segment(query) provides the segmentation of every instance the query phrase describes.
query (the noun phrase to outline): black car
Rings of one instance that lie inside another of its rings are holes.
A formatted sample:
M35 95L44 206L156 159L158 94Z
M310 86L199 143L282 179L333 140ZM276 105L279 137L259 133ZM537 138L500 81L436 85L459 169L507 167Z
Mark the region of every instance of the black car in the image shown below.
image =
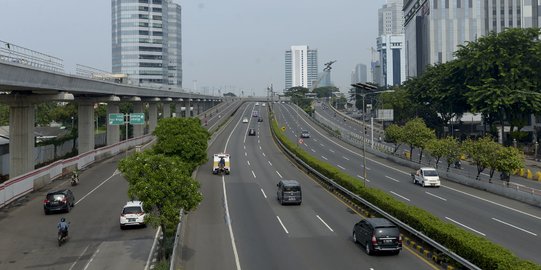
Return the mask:
M304 130L302 131L301 132L301 138L310 138L310 133L308 131Z
M277 185L278 188L277 193L277 200L282 204L296 204L300 205L302 202L302 193L300 184L295 180L281 180Z
M251 136L255 136L256 134L256 133L255 129L251 128L250 128L248 132L248 135Z
M366 218L355 224L353 230L353 241L356 243L360 243L365 249L365 251L369 256L377 251L385 252L389 252L393 254L398 254L402 248L402 238L399 230L397 226L385 218Z
M59 190L48 193L44 201L44 210L45 214L49 214L52 212L70 212L71 208L75 203L75 199L73 194L71 190L67 189L62 189L64 190Z

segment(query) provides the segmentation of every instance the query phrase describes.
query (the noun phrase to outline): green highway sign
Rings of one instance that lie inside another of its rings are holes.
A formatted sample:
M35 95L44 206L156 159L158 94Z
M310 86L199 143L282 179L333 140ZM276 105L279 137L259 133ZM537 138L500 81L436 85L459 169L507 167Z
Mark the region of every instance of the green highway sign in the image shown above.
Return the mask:
M124 120L124 114L122 113L110 113L108 116L108 121L109 125L122 125L125 123Z
M130 119L129 123L133 125L141 125L145 124L145 114L143 113L130 113Z

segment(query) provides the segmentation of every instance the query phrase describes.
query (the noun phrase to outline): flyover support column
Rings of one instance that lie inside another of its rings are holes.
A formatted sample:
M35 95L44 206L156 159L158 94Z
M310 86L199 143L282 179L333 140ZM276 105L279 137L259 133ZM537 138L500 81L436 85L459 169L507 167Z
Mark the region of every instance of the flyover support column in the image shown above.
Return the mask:
M182 117L182 100L180 100L175 103L175 112L176 118L178 118Z
M34 160L33 151L35 142L34 135L35 111L34 104L28 103L20 100L10 105L9 127L10 137L9 143L10 155L10 179L28 172L34 170Z
M148 122L149 120L149 133L152 134L155 129L157 125L158 114L157 111L157 103L154 102L150 102L148 107L149 115Z
M109 125L108 123L107 128L107 145L117 144L120 140L120 126L118 125ZM109 114L114 113L119 113L119 107L118 103L114 103L110 102L107 105L107 114L109 118Z
M192 113L191 109L192 105L192 99L187 99L186 103L185 104L185 117L192 117Z
M81 154L89 151L94 150L95 144L95 134L94 130L95 126L94 109L94 103L87 101L82 101L78 103L78 153Z
M132 125L133 129L133 136L134 138L139 137L144 135L144 129L145 125ZM134 113L144 113L143 107L143 103L141 102L134 102L133 107Z
M162 118L170 118L171 116L171 107L169 102L165 103L162 103L163 113Z

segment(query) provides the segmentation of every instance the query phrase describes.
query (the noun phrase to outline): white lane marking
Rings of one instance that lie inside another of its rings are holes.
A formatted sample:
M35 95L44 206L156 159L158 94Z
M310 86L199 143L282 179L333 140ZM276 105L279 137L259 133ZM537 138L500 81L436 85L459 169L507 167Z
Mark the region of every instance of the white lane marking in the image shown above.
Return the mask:
M461 226L477 233L483 236L485 236L487 235L483 233L472 228L467 226L452 219L448 217L445 217L446 219L451 221Z
M317 139L314 138L313 140L316 142L317 142Z
M359 175L355 175L358 177L368 182L370 182L370 180L366 179L364 179L364 177Z
M277 171L276 172L280 178L283 178L281 174Z
M256 176L253 170L251 171L252 173L254 178L256 178Z
M350 159L344 156L342 158L349 161Z
M244 150L246 150L246 145L244 145Z
M307 147L309 146L305 143L302 144L305 145Z
M260 145L259 147L260 151L262 148Z
M250 167L250 162L251 161L247 160L247 163Z
M331 149L328 150L332 153L335 153L335 151Z
M106 179L101 183L93 189L90 191L80 199L76 202L75 203L76 206L78 204L91 194L104 184L107 182L119 173L118 168L111 176Z
M323 159L328 160L325 156L321 156Z
M244 156L247 156L247 152L243 153L246 155Z
M534 233L527 230L523 229L519 227L506 222L500 220L495 218L491 218L494 220L501 223L509 226L522 231L532 235L535 236L536 236L538 235Z
M387 178L391 180L396 182L400 182L400 181L389 176L384 176Z
M334 232L332 228L318 215L316 215L316 217L332 232Z
M276 216L279 222L286 233L287 234L289 234L288 230L286 228L279 217L280 216Z
M258 144L260 144L260 140L258 138ZM259 136L258 135L258 137L259 137Z
M159 235L160 237L161 227L158 227L158 228L156 231L151 249L145 265L144 270L148 270L150 266L152 260L154 256L154 252ZM222 177L223 179L223 176Z
M268 162L270 166L273 166L271 162L269 160Z
M69 270L72 270L74 266L78 263L81 258L88 249L89 247L89 245L88 245L79 256L74 263L70 266Z
M265 199L267 198L267 197L263 189L261 187L261 191Z
M447 201L447 199L437 195L433 194L429 192L424 192L427 194L431 196L435 197L444 201Z
M371 168L367 167L366 166L366 170L371 170ZM363 166L362 164L361 166Z
M393 194L394 194L394 195L399 197L407 201L409 201L411 200L401 195L399 195L399 194L392 191L389 192Z
M263 151L262 154L265 158L266 156L266 155Z
M325 145L321 143L320 142L320 146L324 147Z
M489 174L485 173L479 173L482 175L487 176L491 176Z
M536 219L541 220L541 217L522 211L505 205L491 201L487 199L467 193L463 191L458 190L447 186L441 185L441 187L442 187L453 190L454 191L483 201L502 207L528 216L532 217Z
M100 250L99 247L94 253L88 262L85 266L83 270L89 269L88 268L89 266L96 256L97 254Z
M337 166L343 170L347 170L345 168L340 165L337 164Z
M312 148L309 149L314 153L317 152Z

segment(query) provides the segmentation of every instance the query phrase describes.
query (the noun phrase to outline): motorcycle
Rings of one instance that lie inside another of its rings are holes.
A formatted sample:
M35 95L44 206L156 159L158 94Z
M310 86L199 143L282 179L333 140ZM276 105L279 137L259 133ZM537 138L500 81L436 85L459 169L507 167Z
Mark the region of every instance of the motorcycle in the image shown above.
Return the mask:
M74 173L71 178L71 182L70 180L72 186L78 185L79 181L79 177L77 173Z
M58 245L59 246L60 246L67 241L69 237L68 236L68 232L69 231L60 229L59 228L57 237Z
M461 162L460 161L456 161L454 164L454 168L458 169L462 169L461 164Z

